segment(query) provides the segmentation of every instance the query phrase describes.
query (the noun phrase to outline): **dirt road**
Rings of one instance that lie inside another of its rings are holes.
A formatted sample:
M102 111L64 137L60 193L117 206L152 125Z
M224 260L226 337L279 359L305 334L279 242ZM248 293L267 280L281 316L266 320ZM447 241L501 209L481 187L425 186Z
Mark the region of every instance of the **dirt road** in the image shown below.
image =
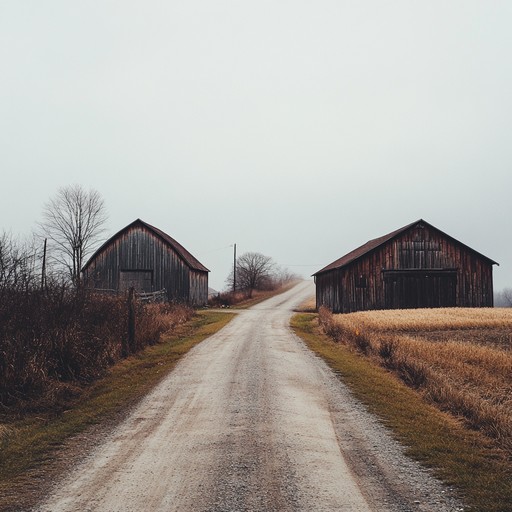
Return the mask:
M434 511L458 510L457 503L449 498L443 488L402 455L401 450L350 395L328 368L293 335L288 326L292 308L313 293L313 284L304 282L288 292L240 313L227 327L192 350L158 388L144 400L122 424L57 486L51 496L36 510L53 512L64 511L181 511Z

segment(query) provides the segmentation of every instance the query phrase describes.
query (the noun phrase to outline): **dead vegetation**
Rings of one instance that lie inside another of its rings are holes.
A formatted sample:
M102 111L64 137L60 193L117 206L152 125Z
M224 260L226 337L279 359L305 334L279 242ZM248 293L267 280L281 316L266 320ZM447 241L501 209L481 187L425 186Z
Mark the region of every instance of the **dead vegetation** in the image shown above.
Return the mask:
M54 287L43 292L36 290L9 290L0 294L0 405L4 414L8 416L26 411L43 410L53 410L57 412L80 393L83 386L104 375L107 369L122 357L122 346L127 337L128 323L127 297L117 296L105 296L70 290L62 287ZM145 305L137 302L135 306L135 351L156 343L163 333L184 322L192 316L193 310L184 305L156 304Z
M463 418L470 427L483 433L499 447L512 454L512 309L428 309L360 312L343 315L333 315L322 307L319 313L319 319L324 331L337 341L347 344L392 371L410 386L416 388L430 401L446 411Z
M6 419L9 423L0 424L0 511L31 510L58 475L69 470L70 461L79 460L89 448L101 440L109 429L123 418L127 412L163 378L191 348L221 328L231 319L232 315L215 312L199 312L183 324L182 306L174 307L171 316L177 323L171 331L162 334L160 341L117 363L100 378L83 389L80 398L69 403L64 414L57 414L51 409L8 418L0 416L0 422ZM156 316L162 314L159 307L152 307Z
M305 313L316 313L317 309L316 308L316 297L314 296L301 303L294 311L296 312Z
M185 305L161 304L146 304L123 295L104 295L82 289L78 278L71 283L38 267L38 256L33 246L19 243L9 235L0 234L0 419L34 411L52 411L57 414L72 400L78 396L84 386L104 375L107 369L124 356L136 352L149 345L157 343L163 333L184 322L193 315L194 311ZM5 436L0 429L0 440Z

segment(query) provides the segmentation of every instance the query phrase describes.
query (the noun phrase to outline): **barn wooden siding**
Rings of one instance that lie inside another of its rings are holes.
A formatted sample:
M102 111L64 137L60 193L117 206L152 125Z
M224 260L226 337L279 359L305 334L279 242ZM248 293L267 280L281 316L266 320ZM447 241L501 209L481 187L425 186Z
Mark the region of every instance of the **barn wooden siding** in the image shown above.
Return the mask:
M208 270L203 266L177 242L161 231L138 219L115 235L102 246L91 258L83 270L84 285L89 288L123 291L133 285L138 291L149 292L165 289L169 300L185 302L195 305L207 304L208 292Z
M362 310L426 307L493 307L492 267L495 262L471 249L424 221L420 220L393 233L369 242L315 274L317 307L325 306L335 312L350 312Z

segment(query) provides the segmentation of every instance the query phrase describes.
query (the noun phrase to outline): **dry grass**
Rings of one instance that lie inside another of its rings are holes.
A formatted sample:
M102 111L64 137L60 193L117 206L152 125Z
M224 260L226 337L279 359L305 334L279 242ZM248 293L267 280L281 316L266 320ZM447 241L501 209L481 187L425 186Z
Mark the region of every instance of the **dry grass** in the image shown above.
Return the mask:
M374 311L363 311L344 315L343 323L350 321L358 325L367 327L380 332L387 331L423 331L492 328L512 328L512 308L439 308L437 309L378 310ZM336 315L338 319L342 316Z
M33 501L40 498L42 484L52 479L52 475L61 468L54 468L53 463L58 458L57 453L69 439L96 424L109 424L119 421L129 409L166 375L191 348L216 332L231 320L232 315L214 312L200 312L184 323L180 322L174 329L162 334L160 341L119 362L108 370L105 375L82 390L81 394L68 402L65 410L56 414L54 410L40 411L20 417L17 413L10 417L0 415L0 510L32 510ZM68 466L69 460L65 451L61 462ZM162 314L162 308L155 306L153 313ZM177 310L169 312L176 319Z
M323 308L318 316L325 331L335 339L348 344L397 374L407 384L417 389L430 401L446 411L463 418L471 428L481 431L499 447L512 454L512 354L511 346L512 309L428 309L361 312L344 315L333 315Z
M295 309L296 312L309 313L313 313L317 311L316 306L316 297L313 296L302 303Z
M0 418L32 411L63 410L68 402L80 394L84 387L105 375L109 368L122 358L122 347L128 336L128 305L125 297L114 297L91 294L79 294L53 289L46 294L35 292L13 294L9 302L0 303ZM157 343L162 335L175 329L193 316L194 310L184 305L176 304L144 304L138 301L135 305L135 342L131 352L138 351L149 345Z
M194 314L194 310L186 305L178 304L162 303L164 304L147 304L145 305L139 304L139 310L136 319L136 336L137 346L140 348L157 343L161 336L173 331L177 327L191 319Z

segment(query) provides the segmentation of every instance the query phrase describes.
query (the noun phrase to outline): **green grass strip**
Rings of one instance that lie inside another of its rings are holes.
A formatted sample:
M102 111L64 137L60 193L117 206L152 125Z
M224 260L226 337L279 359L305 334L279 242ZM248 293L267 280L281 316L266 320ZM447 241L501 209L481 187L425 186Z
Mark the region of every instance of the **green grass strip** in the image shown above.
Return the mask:
M0 440L0 510L13 510L16 503L16 495L33 476L34 472L41 469L46 461L52 460L56 451L68 439L93 425L113 418L134 405L154 387L177 363L190 349L225 326L234 317L232 313L206 311L197 313L191 321L181 327L173 334L165 336L158 344L148 347L139 353L121 361L110 369L107 375L86 388L78 399L63 413L53 417L49 414L34 415L4 425L4 434Z
M337 344L319 331L316 314L297 314L292 319L292 328L305 342L310 349L325 360L351 390L356 398L365 404L370 411L379 417L392 433L406 448L406 453L431 469L438 478L458 490L463 497L468 510L475 512L512 512L512 463L501 453L494 449L485 437L464 427L463 423L427 403L419 393L407 387L388 371L342 344Z

